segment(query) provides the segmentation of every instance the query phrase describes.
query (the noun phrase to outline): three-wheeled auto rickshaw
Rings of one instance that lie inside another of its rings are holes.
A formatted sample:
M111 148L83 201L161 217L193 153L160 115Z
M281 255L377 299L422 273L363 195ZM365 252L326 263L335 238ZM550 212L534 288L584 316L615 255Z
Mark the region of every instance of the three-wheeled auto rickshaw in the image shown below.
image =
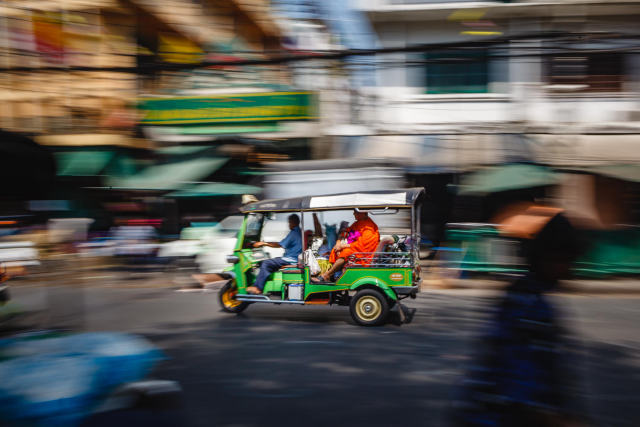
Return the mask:
M266 200L245 205L242 210L245 215L234 252L227 260L234 265L222 274L229 280L219 292L219 300L224 312L239 313L254 303L316 305L320 304L349 306L351 315L357 324L368 326L385 323L391 309L398 308L400 318L404 321L404 314L399 300L409 297L415 298L420 284L419 248L420 236L420 211L424 193L423 187L390 191L375 191ZM284 266L270 276L261 295L249 294L246 289L253 284L259 269L259 263L267 257L261 248L255 249L252 244L260 240L265 224L277 214L297 214L301 217L300 232L305 233L305 219L308 225L312 214L337 217L348 219L352 210L368 212L373 221L378 223L381 239L375 252L351 254L346 260L341 276L333 283L317 283L312 278L312 262L309 250L305 250L297 265Z

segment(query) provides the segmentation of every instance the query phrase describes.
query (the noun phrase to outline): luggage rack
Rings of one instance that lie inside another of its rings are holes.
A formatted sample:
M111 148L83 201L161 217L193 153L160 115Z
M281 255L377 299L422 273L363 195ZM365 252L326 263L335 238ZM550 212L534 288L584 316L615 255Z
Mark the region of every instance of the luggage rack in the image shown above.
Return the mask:
M347 257L345 267L360 267L364 266L369 267L392 267L396 268L401 267L412 267L412 252L360 252L358 253L354 253Z

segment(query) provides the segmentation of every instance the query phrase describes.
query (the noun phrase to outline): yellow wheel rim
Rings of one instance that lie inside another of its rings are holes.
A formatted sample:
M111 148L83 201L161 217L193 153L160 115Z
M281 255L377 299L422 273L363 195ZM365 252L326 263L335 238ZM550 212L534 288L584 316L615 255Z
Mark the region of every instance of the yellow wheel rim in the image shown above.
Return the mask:
M242 302L235 299L235 295L237 294L237 289L233 288L228 288L222 295L222 301L225 307L229 308L233 308L239 306Z
M356 312L359 318L363 320L368 321L374 320L381 314L382 310L382 306L380 302L377 298L370 296L364 296L357 301L356 308Z

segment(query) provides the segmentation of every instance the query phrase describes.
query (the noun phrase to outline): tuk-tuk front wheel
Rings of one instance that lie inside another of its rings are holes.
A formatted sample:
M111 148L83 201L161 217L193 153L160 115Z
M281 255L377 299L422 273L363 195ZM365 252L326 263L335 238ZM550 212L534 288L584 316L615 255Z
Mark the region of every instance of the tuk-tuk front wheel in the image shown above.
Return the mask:
M388 316L389 312L389 305L384 295L377 291L372 289L365 289L357 292L350 302L350 313L355 322L363 326L375 326L384 323Z
M248 302L236 300L235 297L237 293L237 288L234 280L230 280L220 289L219 294L219 302L221 307L225 312L234 313L239 313L246 309L249 304Z

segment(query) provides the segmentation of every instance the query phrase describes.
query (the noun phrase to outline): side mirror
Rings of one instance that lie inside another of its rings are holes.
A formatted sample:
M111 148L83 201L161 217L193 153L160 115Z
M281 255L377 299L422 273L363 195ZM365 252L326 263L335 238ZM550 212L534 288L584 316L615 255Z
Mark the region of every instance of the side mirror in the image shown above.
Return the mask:
M239 262L239 257L234 255L228 255L226 258L226 260L228 263L235 264Z

